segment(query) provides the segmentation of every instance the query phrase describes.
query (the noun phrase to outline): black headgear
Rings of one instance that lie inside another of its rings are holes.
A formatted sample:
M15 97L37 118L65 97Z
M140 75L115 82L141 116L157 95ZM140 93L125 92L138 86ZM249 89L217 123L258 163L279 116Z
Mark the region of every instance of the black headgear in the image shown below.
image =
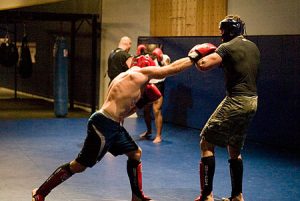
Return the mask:
M223 42L227 42L229 41L237 36L242 35L244 34L244 30L245 24L240 18L234 19L234 17L226 17L225 19L221 21L219 25L219 29L223 31L222 34L222 38Z

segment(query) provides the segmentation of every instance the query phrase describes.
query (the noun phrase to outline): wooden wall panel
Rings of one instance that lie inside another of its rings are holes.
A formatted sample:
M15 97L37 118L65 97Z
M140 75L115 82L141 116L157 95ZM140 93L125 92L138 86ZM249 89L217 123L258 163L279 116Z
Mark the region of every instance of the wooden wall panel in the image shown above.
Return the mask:
M150 32L151 36L215 36L219 35L218 24L220 20L226 16L227 12L227 6L228 0L151 0L151 11L150 28Z
M185 36L191 36L195 35L195 33L197 29L197 24L195 20L195 19L197 15L198 10L197 3L198 0L187 0L185 1L189 3L186 3L187 7L186 8L186 12L185 19L186 17L185 30Z

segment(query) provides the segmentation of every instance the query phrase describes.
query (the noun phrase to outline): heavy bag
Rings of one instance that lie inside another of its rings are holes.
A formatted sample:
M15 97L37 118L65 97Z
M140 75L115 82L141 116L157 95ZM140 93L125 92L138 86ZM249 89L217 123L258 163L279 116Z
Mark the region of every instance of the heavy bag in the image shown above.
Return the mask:
M67 115L68 111L68 52L66 39L63 37L57 37L55 42L53 51L54 61L54 112L56 117L64 117Z
M21 78L30 78L32 75L32 63L30 51L28 44L27 36L24 36L22 40L21 53L19 63L19 71Z
M7 39L6 42L1 43L0 48L0 64L7 67L11 67L17 64L19 57L17 48L15 44L11 42Z

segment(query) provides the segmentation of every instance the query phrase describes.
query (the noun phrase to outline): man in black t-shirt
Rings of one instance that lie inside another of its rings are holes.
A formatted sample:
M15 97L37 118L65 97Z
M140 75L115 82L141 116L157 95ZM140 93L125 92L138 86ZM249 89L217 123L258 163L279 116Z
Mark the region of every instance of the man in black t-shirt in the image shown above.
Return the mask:
M223 198L223 200L232 201L244 201L242 190L243 166L243 161L241 155L241 150L244 144L246 136L246 131L257 109L257 90L256 85L258 73L258 68L260 60L260 53L256 45L252 42L243 37L245 23L238 16L228 15L220 23L220 29L222 36L222 44L217 48L215 52L206 56L202 57L200 52L198 51L199 45L197 45L189 51L189 56L199 70L204 71L220 66L223 70L225 76L226 96L213 113L200 133L201 139L200 145L201 151L201 160L199 165L200 173L201 191L200 196L195 199L195 201L213 201L213 180L215 168L214 146L227 147L229 158L229 164L232 189L230 198Z
M120 39L120 41L118 47L110 53L108 60L108 72L107 72L110 79L110 80L109 84L116 76L125 71L128 70L131 65L132 59L133 57L130 53L129 55L129 51L131 47L132 42L130 38L126 36L125 36Z

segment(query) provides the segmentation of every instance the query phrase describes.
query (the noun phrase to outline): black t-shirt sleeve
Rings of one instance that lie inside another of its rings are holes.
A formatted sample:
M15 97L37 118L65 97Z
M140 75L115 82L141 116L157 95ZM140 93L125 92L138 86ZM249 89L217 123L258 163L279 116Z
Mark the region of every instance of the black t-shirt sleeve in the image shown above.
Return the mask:
M124 51L121 51L121 53L120 51L118 55L119 59L119 60L123 68L125 68L127 70L129 68L126 63L127 59L131 57L132 56L128 53Z
M129 57L131 57L131 55L125 51L118 49L114 51L116 52L111 53L111 54L108 61L108 75L112 81L115 77L121 73L127 71L129 67L127 66L126 62Z
M221 45L217 48L216 53L220 55L222 58L223 60L228 54L228 50L224 44Z
M126 61L131 55L128 53L124 51L120 51L118 54L119 57L124 61Z
M125 60L128 61L126 60L132 56L132 55L126 52L123 53L125 53L124 57L125 55Z

